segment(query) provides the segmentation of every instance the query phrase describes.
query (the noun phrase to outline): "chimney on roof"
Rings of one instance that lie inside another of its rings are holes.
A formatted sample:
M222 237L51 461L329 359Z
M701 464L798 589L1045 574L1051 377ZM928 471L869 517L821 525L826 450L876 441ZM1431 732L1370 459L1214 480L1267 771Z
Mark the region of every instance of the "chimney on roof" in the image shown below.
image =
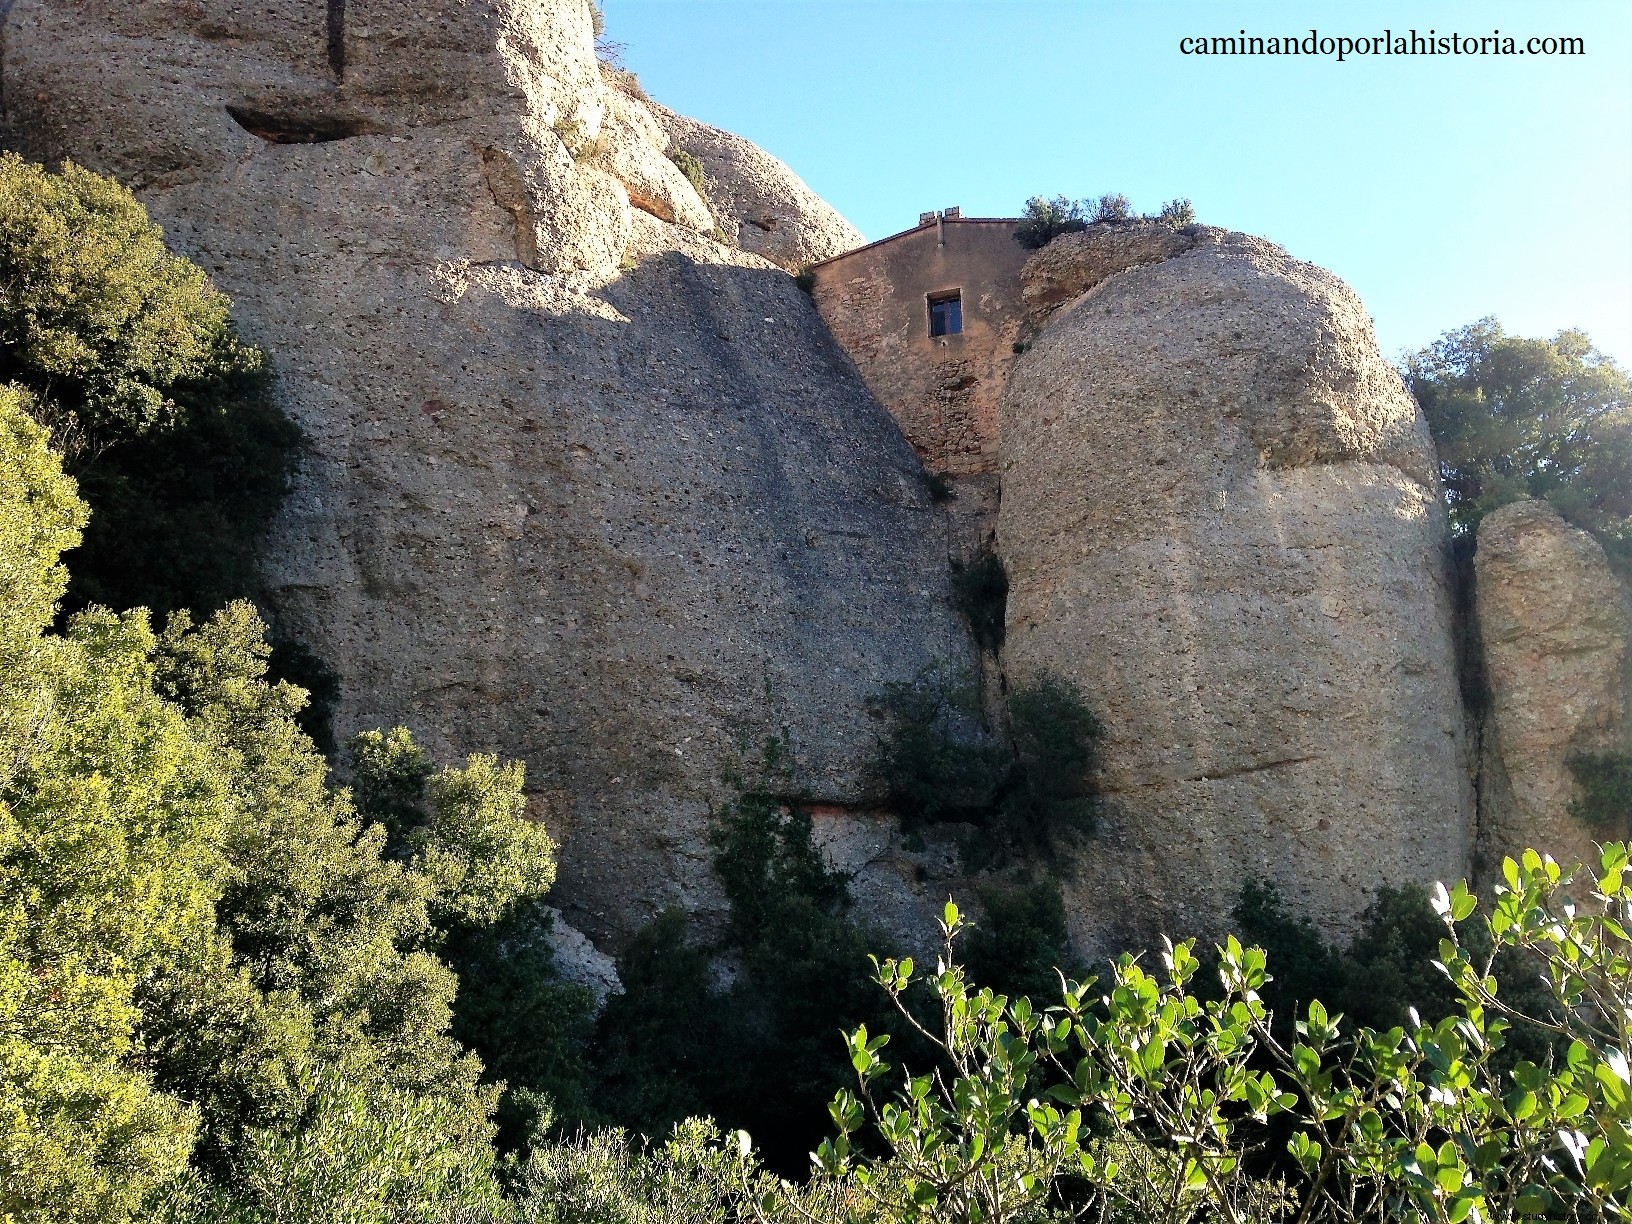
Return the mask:
M961 206L951 206L943 210L942 216L946 219L961 219Z
M925 212L920 212L918 222L919 227L923 227L933 223L938 220L938 213L933 210Z

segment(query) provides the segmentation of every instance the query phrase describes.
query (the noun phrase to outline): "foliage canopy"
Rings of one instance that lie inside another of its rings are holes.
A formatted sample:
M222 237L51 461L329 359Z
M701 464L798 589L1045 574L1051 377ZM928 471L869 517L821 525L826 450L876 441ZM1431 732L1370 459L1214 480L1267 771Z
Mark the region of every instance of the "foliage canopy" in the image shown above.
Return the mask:
M1403 368L1407 384L1423 410L1438 454L1439 470L1453 531L1469 534L1490 510L1524 497L1547 499L1569 521L1596 534L1614 552L1632 547L1632 387L1627 372L1592 347L1584 332L1566 330L1549 340L1508 336L1494 319L1487 318L1451 332L1427 348L1408 355Z
M285 493L297 454L299 433L274 402L261 353L238 337L228 316L229 301L193 262L171 253L141 204L123 186L69 163L56 174L13 155L0 153L0 381L28 390L33 415L50 429L93 514L75 562L69 605L146 606L159 616L185 608L207 613L253 589L252 552Z

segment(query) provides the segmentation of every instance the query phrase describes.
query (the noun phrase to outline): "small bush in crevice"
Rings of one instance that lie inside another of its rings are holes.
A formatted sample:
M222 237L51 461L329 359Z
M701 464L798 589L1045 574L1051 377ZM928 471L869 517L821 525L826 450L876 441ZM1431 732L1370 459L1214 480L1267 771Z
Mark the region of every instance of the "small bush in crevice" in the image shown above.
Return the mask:
M1579 790L1570 802L1568 810L1573 817L1589 827L1616 837L1623 837L1632 823L1632 753L1622 752L1574 753L1567 762Z
M932 501L938 504L944 503L954 499L956 495L954 487L950 480L944 475L925 468L924 473L924 484Z
M927 822L962 822L977 826L980 834L965 847L967 866L999 865L1013 850L1058 852L1061 838L1074 839L1094 832L1096 808L1092 782L1100 724L1072 682L1044 671L1007 695L1013 745L1000 744L983 721L978 687L972 676L934 665L921 671L913 681L888 685L878 707L886 723L868 771L908 830Z
M706 175L702 161L687 150L677 147L669 151L667 155L669 159L680 171L697 192L699 196L703 196L706 189Z
M1008 578L1002 559L989 550L967 564L952 562L952 581L955 604L964 616L977 643L983 650L994 654L1002 647L1005 635L1006 601L1009 588Z
M1015 841L1032 845L1044 844L1056 834L1087 835L1095 830L1096 806L1092 790L1092 777L1101 725L1074 684L1058 676L1044 672L1031 681L1013 689L1007 700L1015 762L1001 814L1006 830Z
M1013 765L1009 752L992 737L984 722L978 686L973 676L937 664L923 668L912 681L888 684L877 706L886 724L868 772L884 788L889 802L908 827L924 822L968 819L979 820L990 810Z
M795 285L807 295L813 295L816 282L815 270L811 265L807 264L801 266L794 274Z

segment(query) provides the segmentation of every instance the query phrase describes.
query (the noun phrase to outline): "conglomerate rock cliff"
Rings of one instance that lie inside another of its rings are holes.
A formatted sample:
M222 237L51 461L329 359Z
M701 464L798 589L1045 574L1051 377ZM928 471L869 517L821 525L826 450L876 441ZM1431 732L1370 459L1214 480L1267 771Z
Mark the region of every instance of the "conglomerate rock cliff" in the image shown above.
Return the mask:
M934 661L972 667L973 646L951 603L945 526L911 450L787 272L863 241L784 165L742 139L664 110L596 61L588 0L360 0L104 4L99 0L0 0L0 141L44 161L68 157L131 184L177 245L233 295L244 334L265 347L311 450L262 561L268 601L283 626L342 672L337 731L404 722L440 757L490 749L527 762L532 810L562 841L556 900L570 921L611 950L663 906L718 907L705 826L723 774L775 733L792 746L794 786L817 800L817 830L872 920L918 936L963 869L949 836L909 853L859 776L875 740L869 698ZM1244 880L1267 877L1332 933L1343 933L1377 885L1466 873L1474 819L1431 449L1422 421L1347 286L1268 243L1218 229L1115 225L1057 239L1020 276L1028 335L1002 398L999 548L1011 581L1002 669L1012 684L1048 667L1076 680L1105 724L1102 831L1065 881L1075 939L1086 954L1222 927ZM1533 558L1565 557L1597 593L1580 541L1523 509L1491 517L1479 560L1480 606L1496 708L1484 753L1493 844L1563 835L1566 752L1608 743L1625 712L1608 688L1626 638L1593 610L1609 596L1553 601ZM1552 722L1534 716L1562 684L1584 695ZM572 946L589 981L606 977L596 949Z
M610 96L596 61L588 0L405 2L106 4L91 0L15 0L3 28L6 141L42 161L68 157L133 185L172 241L234 297L242 331L269 351L282 398L310 437L310 454L264 556L267 595L281 622L342 672L338 732L403 721L440 757L490 749L526 761L533 808L562 842L556 899L572 922L611 946L669 903L704 912L717 903L704 827L723 770L784 728L793 746L796 782L832 804L855 803L873 732L865 700L935 658L967 662L972 648L949 602L947 565L919 464L782 267L711 239L710 207L666 158L658 125L638 98ZM852 236L789 172L779 194L798 205L799 259ZM763 189L781 164L762 154L753 171ZM729 168L709 162L717 188Z
M1191 242L1148 243L1129 256L1127 234L1107 232L1117 251L1094 252L1095 235L1074 236L1050 261L1078 252L1089 292L1055 314L1013 370L1002 408L1003 483L997 542L1010 576L1005 662L1011 683L1048 667L1076 679L1105 723L1102 826L1067 894L1077 942L1093 953L1146 944L1160 932L1218 931L1246 879L1277 882L1294 908L1341 933L1381 883L1454 877L1465 870L1473 818L1442 555L1444 528L1425 425L1398 376L1380 357L1368 317L1354 293L1334 277L1259 239L1208 229Z
M1479 777L1481 851L1487 866L1527 847L1542 847L1561 861L1592 861L1593 843L1625 832L1589 826L1569 812L1577 791L1569 760L1576 754L1625 751L1631 746L1627 719L1628 647L1632 634L1632 613L1627 592L1612 571L1602 546L1589 534L1569 525L1544 501L1523 501L1494 510L1479 524L1476 554L1476 611L1489 705L1484 721Z

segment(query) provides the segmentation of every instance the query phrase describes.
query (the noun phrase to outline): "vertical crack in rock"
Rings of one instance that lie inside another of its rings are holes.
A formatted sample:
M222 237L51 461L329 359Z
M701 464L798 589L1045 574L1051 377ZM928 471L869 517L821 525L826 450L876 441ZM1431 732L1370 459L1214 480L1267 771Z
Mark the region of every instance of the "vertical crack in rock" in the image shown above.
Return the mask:
M343 81L345 72L345 44L344 40L346 0L327 0L327 55L329 64L337 80Z
M484 177L495 202L514 217L516 258L528 268L538 270L538 253L536 235L536 219L521 172L509 156L498 149L487 147L482 149Z

